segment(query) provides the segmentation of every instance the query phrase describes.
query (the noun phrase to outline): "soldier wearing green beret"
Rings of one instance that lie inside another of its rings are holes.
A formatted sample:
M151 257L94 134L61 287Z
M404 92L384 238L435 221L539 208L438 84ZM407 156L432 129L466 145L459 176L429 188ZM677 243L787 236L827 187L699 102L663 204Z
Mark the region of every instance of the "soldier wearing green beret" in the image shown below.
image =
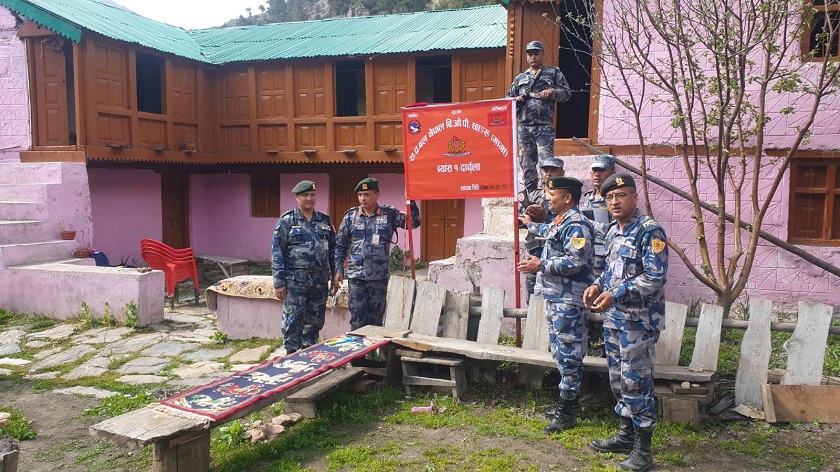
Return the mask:
M326 302L331 276L334 271L335 231L328 215L316 210L316 183L305 179L291 189L297 201L297 207L281 216L273 230L272 267L275 296L283 302L283 323L282 330L284 346L289 354L317 343L319 333L324 323Z
M337 290L345 276L348 280L348 306L351 313L351 330L367 325L382 326L389 275L389 258L392 239L398 228L406 229L407 215L392 206L378 204L379 194L379 181L374 178L367 178L360 181L355 188L361 206L352 208L345 213L338 231L335 255L335 275L333 281L333 293ZM416 203L411 201L411 228L417 228L421 225L420 213ZM345 257L347 261L347 269L345 274L344 265Z

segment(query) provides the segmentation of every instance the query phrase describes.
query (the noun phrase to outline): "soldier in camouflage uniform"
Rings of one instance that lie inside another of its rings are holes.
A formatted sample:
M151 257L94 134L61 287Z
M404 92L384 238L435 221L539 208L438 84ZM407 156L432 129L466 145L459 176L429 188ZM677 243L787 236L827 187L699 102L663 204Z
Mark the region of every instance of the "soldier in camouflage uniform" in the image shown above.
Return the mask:
M275 226L273 234L272 261L273 282L276 297L283 302L283 325L282 330L284 346L288 354L317 344L319 333L324 324L326 299L333 270L333 256L335 249L335 232L328 215L315 210L316 199L315 182L304 180L297 184L292 190L296 197L298 207L282 215Z
M378 180L373 178L365 178L354 188L358 195L360 206L352 208L345 213L338 231L335 258L336 271L333 282L333 293L339 287L345 275L348 279L349 293L348 303L351 314L350 328L354 330L366 325L382 326L384 313L389 275L389 260L392 238L398 227L406 229L407 215L392 206L378 206L379 192ZM418 228L421 223L419 209L413 200L411 206L411 228ZM344 271L344 260L348 256L346 275Z
M545 195L545 191L544 186L539 188L528 196L528 201L519 207L520 215L527 214L531 217L532 221L539 223L552 221L556 215L551 212L549 202ZM558 157L551 157L540 162L540 169L544 183L549 177L564 176L564 161ZM543 238L539 238L533 233L529 232L525 240L525 246L527 253L537 257L541 257L545 241ZM526 273L526 291L527 293L526 304L534 293L536 281L536 273Z
M606 267L601 276L585 291L583 299L585 305L593 310L605 312L604 334L611 387L618 401L615 410L620 418L620 427L615 435L605 440L593 440L589 445L598 452L630 453L628 457L618 465L622 470L647 471L653 467L651 438L656 422L653 372L655 357L655 345L664 326L664 293L668 264L668 251L665 232L652 218L638 214L635 182L629 174L615 174L605 180L601 187L614 220L607 235Z
M612 218L608 210L606 201L600 189L604 180L615 173L615 161L612 155L599 155L594 157L591 164L590 179L594 187L583 195L580 204L581 211L586 217L593 221L596 230L595 241L595 253L593 263L596 275L600 275L604 268L604 258L606 251L605 243L606 233Z
M554 156L555 127L554 129L555 102L564 102L570 99L571 93L568 83L561 71L556 67L544 67L545 56L544 47L539 41L532 41L526 45L526 53L529 69L517 75L510 87L507 96L515 98L517 103L518 134L520 177L520 201L525 200L529 194L538 188L537 162Z
M546 243L540 259L530 255L528 259L518 264L520 271L537 273L536 293L546 300L546 318L548 325L551 351L562 377L559 386L560 402L545 429L547 433L563 431L575 427L581 412L579 397L583 372L583 361L587 351L587 316L582 300L584 291L594 279L591 263L593 234L594 230L590 221L583 217L578 208L582 184L580 180L570 177L552 177L546 181L551 209L557 216L549 223L540 224L531 222L527 214L520 219L528 225L528 230L546 238Z

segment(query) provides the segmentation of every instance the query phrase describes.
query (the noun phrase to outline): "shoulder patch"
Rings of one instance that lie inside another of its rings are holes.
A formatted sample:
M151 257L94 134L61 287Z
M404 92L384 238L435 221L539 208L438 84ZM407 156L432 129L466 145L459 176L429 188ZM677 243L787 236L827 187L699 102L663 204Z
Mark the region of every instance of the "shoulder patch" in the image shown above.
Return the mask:
M585 245L586 241L586 237L573 237L572 240L572 244L575 249L582 249Z
M651 247L654 253L657 254L661 253L665 248L666 246L666 242L658 238L655 238L651 240Z

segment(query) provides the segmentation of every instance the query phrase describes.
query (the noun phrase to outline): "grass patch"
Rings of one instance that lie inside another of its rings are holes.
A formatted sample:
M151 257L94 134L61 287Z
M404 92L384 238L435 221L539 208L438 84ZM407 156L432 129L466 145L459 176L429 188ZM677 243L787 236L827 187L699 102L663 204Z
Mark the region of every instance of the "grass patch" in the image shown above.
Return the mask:
M32 428L30 423L16 410L6 407L0 407L0 412L10 413L11 415L9 419L11 422L4 426L0 427L0 436L9 436L19 440L34 439L37 435L36 431Z
M40 331L54 326L58 323L56 320L39 314L17 314L0 310L0 327L4 327L27 326L30 333Z
M116 395L103 399L97 406L85 411L83 416L91 416L107 418L115 417L128 412L136 410L156 401L157 399L151 394L143 392L135 395Z

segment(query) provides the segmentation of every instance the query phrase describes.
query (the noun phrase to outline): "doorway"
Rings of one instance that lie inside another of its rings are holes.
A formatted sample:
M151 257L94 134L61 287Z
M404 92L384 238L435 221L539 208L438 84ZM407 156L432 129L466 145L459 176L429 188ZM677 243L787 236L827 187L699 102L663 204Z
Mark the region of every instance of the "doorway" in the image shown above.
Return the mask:
M431 261L445 259L455 255L457 239L463 237L464 231L465 205L463 200L423 200L422 205L422 235L421 242L422 261L427 264Z
M189 220L189 198L188 175L184 172L179 171L163 170L161 174L162 225L162 237L164 243L174 248L179 249L190 247Z
M567 80L572 92L569 101L557 105L556 138L589 137L592 67L592 28L573 19L588 16L592 0L565 0L559 4L557 15L560 21L560 41L559 68Z
M48 147L76 145L76 133L73 72L73 44L56 35L43 38L35 42L35 50L31 57L34 64L34 95L33 103L34 147Z

